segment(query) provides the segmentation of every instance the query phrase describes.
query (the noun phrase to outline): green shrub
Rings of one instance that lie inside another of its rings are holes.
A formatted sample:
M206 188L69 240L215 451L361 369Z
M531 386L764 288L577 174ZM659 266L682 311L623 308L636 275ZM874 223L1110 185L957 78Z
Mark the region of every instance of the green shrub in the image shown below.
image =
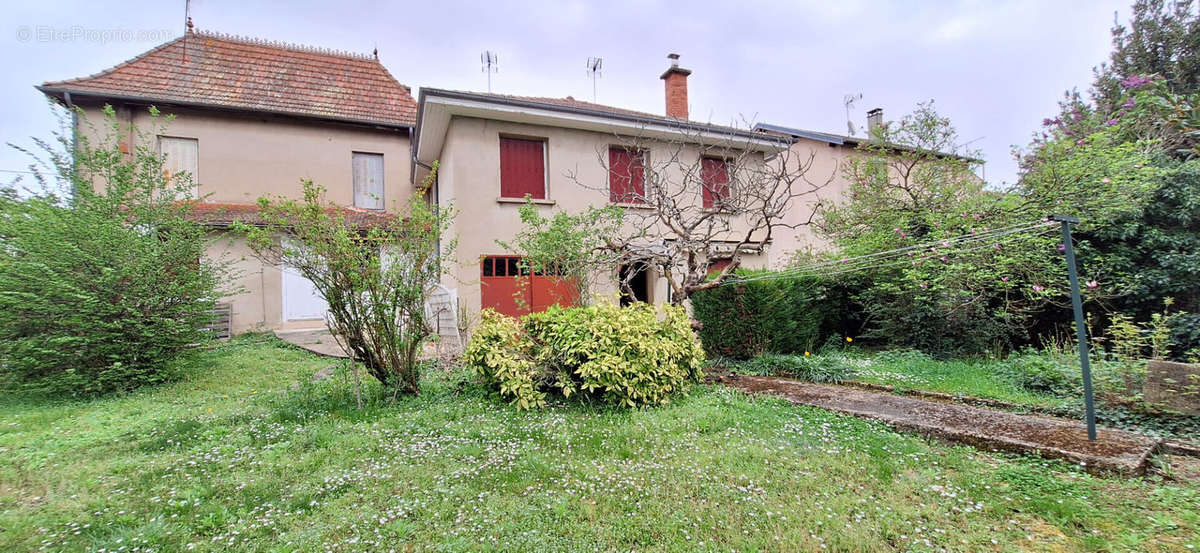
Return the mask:
M854 368L841 357L834 355L819 355L813 356L778 354L763 354L755 358L746 364L746 370L747 374L787 376L816 383L838 383L848 379L854 374Z
M826 291L818 279L798 279L760 280L744 282L733 282L692 295L693 314L703 325L699 333L707 354L746 359L763 353L801 353L813 350L822 338L823 311L819 305ZM739 270L737 276L743 278L761 276L768 272Z
M166 174L152 135L138 135L138 145L130 156L122 151L122 138L130 135L118 125L111 109L106 107L111 128L106 136L90 140L83 134L59 137L61 152L46 143L50 175L36 174L43 189L25 197L10 190L0 196L0 371L8 386L45 394L90 395L129 389L176 378L180 364L173 359L211 337L204 327L210 323L224 264L206 257L209 240L204 229L187 217L189 203L174 201L191 188L188 174Z
M1077 375L1074 368L1063 364L1048 356L1032 352L1028 352L1019 356L1015 356L1009 359L1007 376L1016 384L1032 392L1047 394L1063 397L1073 396L1081 385L1081 376Z
M639 304L624 308L607 304L580 308L551 307L548 311L529 315L518 321L487 309L464 354L464 361L479 372L487 386L510 400L519 410L544 406L548 394L553 393L567 398L577 395L594 397L608 403L631 407L667 403L672 395L701 377L704 358L702 349L692 333L686 312L679 306L666 306L664 319L660 321L653 305Z

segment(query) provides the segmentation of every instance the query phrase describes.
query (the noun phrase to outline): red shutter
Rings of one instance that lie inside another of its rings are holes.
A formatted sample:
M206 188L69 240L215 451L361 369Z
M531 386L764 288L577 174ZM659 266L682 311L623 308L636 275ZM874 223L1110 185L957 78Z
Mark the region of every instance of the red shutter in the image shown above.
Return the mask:
M710 262L707 272L708 277L718 274L731 264L732 260L731 258L724 258L720 259L716 259Z
M644 152L622 148L611 147L609 158L610 201L614 203L634 203L645 204L644 171Z
M535 199L546 199L546 194L544 141L531 140L500 137L501 198L524 198L526 193Z
M730 196L729 186L728 168L726 160L711 158L703 158L701 170L703 208L713 208Z

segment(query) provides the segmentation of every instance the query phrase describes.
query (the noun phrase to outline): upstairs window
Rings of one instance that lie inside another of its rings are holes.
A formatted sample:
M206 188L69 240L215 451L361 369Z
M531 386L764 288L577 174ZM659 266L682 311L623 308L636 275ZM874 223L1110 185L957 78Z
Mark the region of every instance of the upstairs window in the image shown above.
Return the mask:
M722 158L705 158L701 160L702 199L704 209L720 209L730 196L728 162Z
M520 199L528 195L534 199L546 199L545 141L539 140L500 137L500 147L501 197Z
M610 147L609 154L609 176L610 202L626 204L645 204L645 162L646 152L642 150L628 149L620 147Z
M158 136L158 154L164 158L163 163L164 176L168 179L185 178L190 178L192 198L199 198L198 189L198 140L193 138L186 138L163 136ZM185 172L190 177L178 177ZM170 184L174 186L176 182Z
M367 209L380 210L384 209L384 178L383 155L375 153L352 152L353 203L355 207Z

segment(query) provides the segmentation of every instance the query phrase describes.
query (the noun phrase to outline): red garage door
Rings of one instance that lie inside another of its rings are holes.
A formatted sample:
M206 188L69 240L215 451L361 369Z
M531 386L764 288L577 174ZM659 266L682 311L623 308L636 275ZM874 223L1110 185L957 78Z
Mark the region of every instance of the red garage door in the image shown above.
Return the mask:
M512 256L487 256L481 260L481 307L493 309L500 313L511 316L519 316L534 312L543 311L552 305L569 306L573 304L575 299L575 290L567 278L559 276L538 274L530 275L523 270L520 257Z

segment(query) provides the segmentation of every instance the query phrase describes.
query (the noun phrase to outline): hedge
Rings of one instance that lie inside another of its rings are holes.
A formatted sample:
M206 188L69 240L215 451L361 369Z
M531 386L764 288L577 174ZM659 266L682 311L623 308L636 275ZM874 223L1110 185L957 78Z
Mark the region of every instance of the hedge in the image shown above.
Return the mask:
M813 350L833 331L826 328L827 314L838 307L823 304L830 296L828 286L819 278L799 278L733 282L695 294L691 297L693 314L703 325L699 333L704 347L709 355L745 359L764 353L801 353ZM769 272L738 269L737 276L743 278L765 275Z

